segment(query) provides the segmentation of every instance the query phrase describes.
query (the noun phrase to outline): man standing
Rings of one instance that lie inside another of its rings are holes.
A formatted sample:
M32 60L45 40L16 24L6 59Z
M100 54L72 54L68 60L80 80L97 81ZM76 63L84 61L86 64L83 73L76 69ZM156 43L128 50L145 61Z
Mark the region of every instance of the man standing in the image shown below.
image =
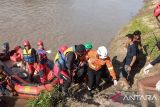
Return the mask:
M45 50L43 41L39 40L37 43L38 50L37 48L38 62L37 67L38 73L40 77L40 82L43 83L47 80L46 73L47 75L47 60L48 62L47 53Z
M137 49L134 43L133 42L134 36L131 34L127 34L129 35L126 35L128 47L127 45L127 53L125 58L123 62L124 66L124 68L125 72L123 72L123 76L127 78L127 80L130 80L131 79L131 75L130 74L132 70L134 64L135 64L137 57Z
M26 62L26 65L29 71L29 78L31 82L33 80L33 76L35 71L35 65L33 64L37 63L37 58L36 51L33 47L32 49L30 43L28 40L26 40L23 42L24 48L22 52L23 54L23 60L25 64Z

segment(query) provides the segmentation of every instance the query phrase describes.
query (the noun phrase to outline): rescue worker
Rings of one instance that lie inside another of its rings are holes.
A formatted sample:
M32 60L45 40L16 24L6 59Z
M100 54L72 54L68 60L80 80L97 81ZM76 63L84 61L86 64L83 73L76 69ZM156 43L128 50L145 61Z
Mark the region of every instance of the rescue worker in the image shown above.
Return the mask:
M86 42L84 45L86 50L85 54L83 55L79 58L79 65L78 63L77 68L75 74L73 78L74 78L74 82L77 83L79 83L79 88L82 84L82 83L86 82L87 78L87 74L86 76L87 72L87 66L88 68L86 57L87 53L91 50L93 46L92 45L90 42Z
M141 103L142 107L148 107L148 101L143 98L146 98L146 91L151 92L153 92L154 93L156 97L156 102L155 100L156 106L157 107L159 107L160 103L160 71L158 74L148 77L144 78L139 81L138 82L138 87L140 94L144 97L141 99ZM143 70L144 72L144 74L148 74L149 73L149 69L151 68L158 63L160 63L160 54L158 57L146 66L145 66ZM158 41L157 44L156 44L160 52L160 41Z
M59 78L62 85L63 85L62 87L62 91L64 95L69 96L68 89L70 87L74 74L73 72L76 71L79 64L79 58L85 54L86 50L85 51L85 46L81 44L79 45L75 45L69 48L66 47L68 46L61 46L59 50L58 49L58 53L55 58L54 72L55 76Z
M43 83L46 81L47 68L47 64L48 60L46 50L45 52L43 41L39 40L37 43L38 49L37 50L38 60L37 69L35 70L38 70L38 73L40 77L40 82Z
M84 44L86 51L86 53L82 56L80 57L80 61L76 71L75 74L74 79L75 83L79 83L79 87L83 84L81 83L87 82L87 74L86 76L87 72L88 64L87 63L86 56L87 54L92 48L93 47L91 43L88 42Z
M106 65L110 73L110 74L112 77L114 84L115 85L117 85L116 73L115 73L114 69L110 60L110 57L108 55L108 49L107 51L106 47L102 46L100 46L97 51L95 50L90 50L87 55L88 63L88 67L89 65L88 70L88 90L87 94L90 98L91 97L93 96L92 92L94 84L95 81L96 83L95 82L96 88L100 88L99 85L101 77L101 74L103 70L103 66L105 66Z
M10 58L10 53L9 48L10 50L9 44L10 43L7 42L3 43L2 48L3 49L1 53L0 51L0 60L5 61L5 60L9 60Z
M26 40L23 42L24 48L22 51L23 55L23 60L27 67L29 72L29 78L31 82L33 81L33 77L36 67L35 69L35 65L37 62L37 58L36 51L33 47L32 49L30 43L28 40Z
M89 42L88 42L84 44L86 51L86 52L90 51L93 47L91 43Z

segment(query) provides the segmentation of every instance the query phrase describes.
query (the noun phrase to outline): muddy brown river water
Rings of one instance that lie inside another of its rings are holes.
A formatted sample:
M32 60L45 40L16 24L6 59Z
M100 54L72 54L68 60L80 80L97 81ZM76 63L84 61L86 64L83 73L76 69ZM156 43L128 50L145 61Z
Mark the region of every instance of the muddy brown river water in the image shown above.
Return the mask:
M45 42L45 46L49 49L55 50L58 45L62 44L66 44L71 45L75 44L82 43L89 41L93 43L95 48L98 46L103 45L107 46L111 40L122 26L126 25L131 19L138 11L143 5L142 0L0 0L0 45L7 40L11 45L13 47L17 45L22 45L22 40L26 39L30 40L33 47L35 47L36 42L39 38Z

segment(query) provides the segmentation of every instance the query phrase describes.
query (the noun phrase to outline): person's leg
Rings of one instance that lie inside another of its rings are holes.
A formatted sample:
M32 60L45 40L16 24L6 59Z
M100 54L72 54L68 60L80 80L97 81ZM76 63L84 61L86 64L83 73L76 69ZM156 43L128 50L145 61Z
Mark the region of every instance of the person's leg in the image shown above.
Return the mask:
M83 67L79 69L76 73L75 78L76 82L80 83L84 82L84 78L86 74L86 69Z
M40 82L43 83L46 81L46 76L45 72L46 70L45 65L43 65L39 63L38 64L39 68L38 73L40 77Z
M27 66L29 71L29 79L32 83L34 73L35 71L34 64L28 64L27 62Z
M101 77L102 70L100 70L94 73L97 73L95 74L96 76L96 88L100 89L98 88L100 88L99 85Z
M68 88L70 87L71 83L71 79L66 71L61 71L60 74L60 78L63 79L63 83L62 92L65 94L63 95L69 96Z
M145 92L149 91L147 92L151 91L155 91L155 88L156 84L160 78L160 74L155 75L150 77L147 77L143 79L141 79L138 83L138 88L141 96L142 94L143 98L147 97L146 96L146 93ZM142 107L147 107L148 105L148 101L144 99L143 99L141 99L141 103Z
M119 81L123 87L123 89L128 89L130 87L128 82L127 79L129 74L128 71L128 66L126 65L125 64L123 68L125 69L121 69L120 77L120 81Z
M95 76L94 72L97 72L95 71L94 71L90 68L89 67L87 74L88 72L88 84L87 89L88 87L88 94L87 92L88 96L92 96L92 93L91 92L93 88L94 83L95 79L94 81Z
M60 70L58 65L59 64L55 63L53 68L53 72L56 77L59 78L60 77L59 74Z

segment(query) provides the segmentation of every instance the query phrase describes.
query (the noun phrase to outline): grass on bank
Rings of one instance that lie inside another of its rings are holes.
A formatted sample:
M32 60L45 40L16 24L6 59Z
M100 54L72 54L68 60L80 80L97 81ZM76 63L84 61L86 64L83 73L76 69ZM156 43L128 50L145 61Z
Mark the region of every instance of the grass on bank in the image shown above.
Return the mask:
M62 98L63 98L62 94L58 91L58 87L56 87L52 90L54 91L48 92L43 91L39 94L41 95L39 95L35 98L28 100L27 105L29 107L56 107L61 104L62 107L63 105Z
M125 34L129 33L133 33L136 30L140 30L142 34L141 37L142 35L142 43L144 46L148 46L146 48L148 53L149 61L150 61L156 58L159 54L157 47L155 46L156 42L155 38L153 34L153 33L156 29L156 27L154 26L156 26L153 22L155 21L153 20L157 20L154 17L149 14L148 14L146 15L145 15L141 17L135 17L130 23L124 30L123 32L127 33ZM159 35L156 35L156 36L158 39L159 40L160 40ZM158 34L157 32L156 34Z

